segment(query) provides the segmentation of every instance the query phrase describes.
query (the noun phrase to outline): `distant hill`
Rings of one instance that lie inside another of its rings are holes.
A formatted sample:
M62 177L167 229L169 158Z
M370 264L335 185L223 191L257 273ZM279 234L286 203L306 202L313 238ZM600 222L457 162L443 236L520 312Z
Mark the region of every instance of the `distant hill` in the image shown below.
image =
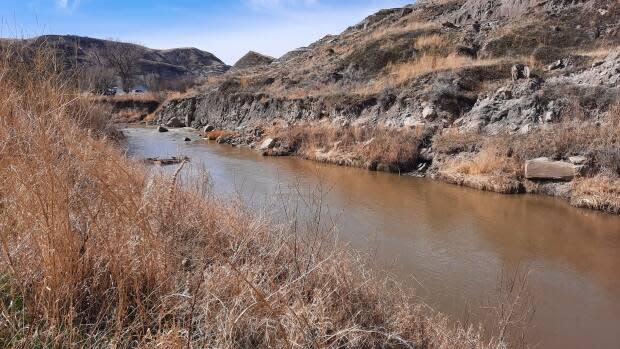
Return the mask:
M115 74L119 80L130 80L134 83L142 83L146 80L151 82L155 81L159 83L182 80L194 80L222 74L231 68L213 54L196 48L178 48L166 50L151 49L137 44L70 35L47 35L25 40L4 40L4 42L21 43L34 47L49 46L57 50L62 56L68 69L77 67L92 71L106 71L110 74Z
M249 52L236 62L233 67L237 69L243 69L267 65L273 62L275 59L272 57L267 56L253 51L249 51Z

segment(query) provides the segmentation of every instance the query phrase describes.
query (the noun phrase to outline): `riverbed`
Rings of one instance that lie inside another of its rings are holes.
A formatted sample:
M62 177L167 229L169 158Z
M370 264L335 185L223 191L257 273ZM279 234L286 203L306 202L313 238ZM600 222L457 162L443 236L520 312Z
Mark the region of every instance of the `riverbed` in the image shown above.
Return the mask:
M128 128L124 131L128 155L138 158L161 156L184 155L192 159L183 171L190 174L205 169L209 175L208 182L216 196L241 199L252 209L291 218L317 211L310 208L320 206L323 221L333 224L339 240L371 257L375 266L385 270L433 308L451 316L456 321L488 321L495 305L501 280L517 273L527 273L526 294L534 312L530 321L525 321L529 346L543 348L618 348L620 341L620 217L572 207L559 199L533 195L503 195L455 186L426 179L323 164L292 157L263 157L253 150L203 141L195 131L179 130L163 133L147 128ZM185 142L184 137L190 137L193 141Z

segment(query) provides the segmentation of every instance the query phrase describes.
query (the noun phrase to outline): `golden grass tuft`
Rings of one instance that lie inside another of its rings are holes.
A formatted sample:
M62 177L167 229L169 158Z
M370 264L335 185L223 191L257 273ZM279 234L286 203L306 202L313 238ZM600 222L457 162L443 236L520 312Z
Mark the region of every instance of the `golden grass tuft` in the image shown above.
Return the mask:
M451 54L446 56L429 53L425 53L419 58L409 62L397 64L391 64L387 66L383 75L381 75L368 84L360 86L354 89L354 92L361 95L368 95L375 94L389 87L398 87L403 85L415 78L429 73L480 66L488 66L497 64L501 61L494 59L475 59L468 57Z
M438 178L451 183L471 187L478 189L509 194L514 193L519 193L523 191L523 187L519 181L522 172L520 164L514 159L507 156L500 147L488 140L482 150L472 156L451 158L443 163L438 173Z
M600 210L615 214L620 214L620 178L615 178L602 175L593 177L580 179L574 183L573 192L570 203L574 206Z
M364 42L374 41L384 39L388 37L401 35L411 33L426 33L436 31L440 29L441 25L435 22L428 22L412 21L408 18L404 18L393 25L387 27L381 26L369 33L364 33Z
M435 34L424 36L417 38L414 46L418 49L422 50L435 49L447 46L448 42L441 35Z

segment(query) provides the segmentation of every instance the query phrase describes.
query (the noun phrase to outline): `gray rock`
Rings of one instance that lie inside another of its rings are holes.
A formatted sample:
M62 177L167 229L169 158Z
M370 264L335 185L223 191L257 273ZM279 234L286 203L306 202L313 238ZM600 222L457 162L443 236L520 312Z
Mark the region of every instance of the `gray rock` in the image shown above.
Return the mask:
M164 132L168 132L168 129L165 127L160 125L157 130L162 133Z
M517 64L512 66L511 71L512 80L515 81L522 78L526 79L530 79L531 72L530 68L526 65L521 64Z
M544 117L544 121L546 122L550 122L554 121L557 115L555 111L551 110L546 112L545 111Z
M185 137L184 140L186 142L190 142L191 140L191 138L187 137Z
M419 156L421 157L419 158L425 161L430 162L434 159L434 154L430 148L423 148L420 152Z
M547 66L547 70L555 70L565 68L565 65L563 60L558 60L552 63Z
M533 127L529 124L527 124L523 126L519 131L520 134L526 134L530 132L532 128Z
M578 166L568 162L560 161L553 161L547 158L538 158L526 161L525 168L525 177L528 179L564 180L564 181L571 180L580 173L582 166Z
M213 125L206 125L205 127L204 125L203 132L205 133L210 132L216 129L215 128Z
M273 148L275 145L275 140L272 138L266 138L261 144L259 147L259 150L265 150Z
M568 158L569 162L570 162L575 165L583 165L587 162L587 158L583 156L572 156Z
M178 127L182 127L185 125L176 117L171 117L166 124L167 127L178 128Z
M422 117L426 119L432 119L436 117L437 115L436 109L435 106L431 105L429 105L424 108L422 112Z

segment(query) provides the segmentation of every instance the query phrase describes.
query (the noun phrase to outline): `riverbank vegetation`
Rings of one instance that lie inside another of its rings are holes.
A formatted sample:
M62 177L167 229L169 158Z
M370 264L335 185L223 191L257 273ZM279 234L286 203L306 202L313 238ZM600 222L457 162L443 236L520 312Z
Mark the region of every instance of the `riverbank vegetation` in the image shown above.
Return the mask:
M283 151L287 154L293 154L308 159L323 162L390 172L406 172L414 170L418 161L420 145L429 134L423 127L403 130L380 127L373 128L350 126L337 127L328 123L314 124L298 124L287 127L274 127L266 133L277 139L280 145L277 149L267 151L265 155L278 155Z
M342 248L321 234L298 234L288 226L276 226L237 203L228 203L199 191L182 190L176 183L180 168L173 176L155 175L123 156L115 143L120 136L110 124L110 118L90 101L85 101L72 87L69 76L57 73L54 55L43 49L27 59L5 47L0 58L0 181L0 346L7 348L40 347L194 348L205 347L234 348L246 347L281 348L305 347L322 348L503 348L505 344L491 340L484 341L476 328L451 325L447 318L416 302L392 283L366 269L355 253Z
M525 134L484 135L475 133L464 133L453 130L447 130L435 137L433 144L436 151L449 158L438 166L438 177L449 182L486 190L508 193L517 193L526 190L523 165L527 160L542 157L558 160L567 159L573 156L584 156L584 162L581 176L570 183L570 202L576 206L602 210L612 213L620 213L620 105L614 105L602 120L589 120L576 111L571 117L550 126L537 128Z

